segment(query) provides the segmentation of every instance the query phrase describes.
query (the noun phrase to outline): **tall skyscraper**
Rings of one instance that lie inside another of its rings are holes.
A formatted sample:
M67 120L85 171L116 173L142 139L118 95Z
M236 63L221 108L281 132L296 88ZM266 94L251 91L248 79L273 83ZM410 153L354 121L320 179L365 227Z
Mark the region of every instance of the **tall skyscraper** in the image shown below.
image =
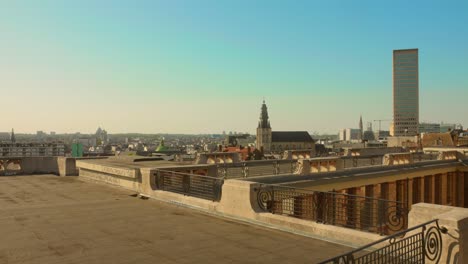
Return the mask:
M407 49L403 50L393 50L393 121L391 134L394 136L413 136L418 134L419 116L419 80L418 49Z

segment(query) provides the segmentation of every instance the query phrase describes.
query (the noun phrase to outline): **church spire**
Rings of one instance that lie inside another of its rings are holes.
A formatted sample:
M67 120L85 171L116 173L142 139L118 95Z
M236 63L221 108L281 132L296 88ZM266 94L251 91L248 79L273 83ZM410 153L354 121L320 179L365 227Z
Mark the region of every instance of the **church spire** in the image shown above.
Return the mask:
M261 110L260 119L259 123L258 128L271 128L270 125L268 113L267 108L265 101L264 99L263 102Z
M10 140L12 143L16 143L16 138L15 137L14 130L13 127L10 135Z
M362 115L360 115L359 127L360 131L360 139L363 139L363 131L364 133L363 128Z

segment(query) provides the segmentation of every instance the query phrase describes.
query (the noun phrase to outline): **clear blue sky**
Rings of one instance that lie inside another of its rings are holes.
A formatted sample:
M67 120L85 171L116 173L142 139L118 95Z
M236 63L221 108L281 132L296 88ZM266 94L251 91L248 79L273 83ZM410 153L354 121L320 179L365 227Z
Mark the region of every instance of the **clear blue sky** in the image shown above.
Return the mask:
M339 128L357 127L360 113L366 121L392 118L392 49L420 48L420 120L425 121L442 121L468 124L468 1L462 1L209 1L93 1L18 1L0 2L0 93L3 110L0 131L8 131L12 126L19 132L33 132L37 130L64 132L92 132L100 125L110 132L181 133L218 133L225 130L254 132L258 121L262 97L266 98L273 130L303 130L336 133Z

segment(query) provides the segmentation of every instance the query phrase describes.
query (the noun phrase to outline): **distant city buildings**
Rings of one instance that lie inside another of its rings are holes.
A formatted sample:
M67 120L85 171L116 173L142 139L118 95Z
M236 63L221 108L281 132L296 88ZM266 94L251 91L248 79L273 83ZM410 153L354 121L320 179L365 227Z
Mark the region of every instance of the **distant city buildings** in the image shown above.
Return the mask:
M441 133L448 132L452 130L457 130L455 129L462 130L463 130L463 126L462 126L459 124L447 123L441 122L440 127L440 131Z
M0 157L33 157L56 156L65 156L65 146L62 142L40 143L39 142L17 143L12 142L10 143L0 143Z
M407 49L403 50L393 50L393 121L390 132L392 136L414 136L418 134L419 122L419 95L418 54L418 49Z
M361 137L361 129L345 128L347 129L341 129L339 132L339 140L342 141L359 141Z

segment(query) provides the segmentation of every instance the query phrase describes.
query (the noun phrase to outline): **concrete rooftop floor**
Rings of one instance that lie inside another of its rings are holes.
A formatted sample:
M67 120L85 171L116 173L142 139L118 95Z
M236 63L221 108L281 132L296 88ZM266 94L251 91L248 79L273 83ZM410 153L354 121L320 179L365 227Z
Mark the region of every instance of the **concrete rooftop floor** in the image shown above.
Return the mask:
M131 192L113 187L81 181L76 177L59 177L50 175L38 176L14 176L0 177L0 263L61 263L139 263L314 263L324 259L350 250L350 248L314 239L207 215L190 209L153 200L143 200L130 196Z

